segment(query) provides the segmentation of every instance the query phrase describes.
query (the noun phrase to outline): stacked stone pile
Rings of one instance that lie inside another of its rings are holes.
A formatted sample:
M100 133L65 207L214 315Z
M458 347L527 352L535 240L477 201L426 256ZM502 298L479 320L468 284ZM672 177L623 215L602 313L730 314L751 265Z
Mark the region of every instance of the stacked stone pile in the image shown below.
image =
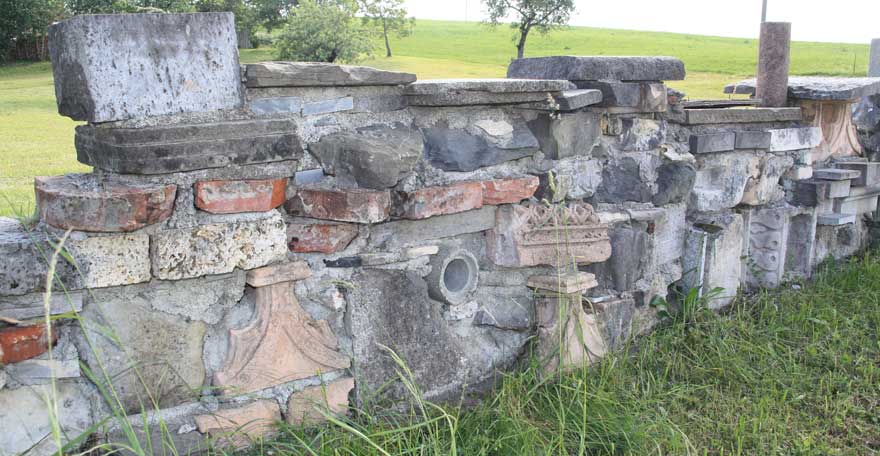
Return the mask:
M161 420L180 452L204 449L206 436L237 448L274 433L273 421L312 425L323 420L316 404L340 414L372 395L393 403L407 398L385 346L404 358L427 399L444 401L487 385L524 355L532 339L549 372L595 360L658 322L650 302L679 288L724 289L712 307L726 306L741 286L774 286L793 277L807 277L822 258L852 254L866 243L864 217L877 204L875 164L825 147L828 135L804 116L806 108L693 109L663 81L684 79L684 64L670 57L552 57L514 61L507 79L417 81L415 75L352 66L295 62L238 63L230 14L79 16L52 26L50 37L59 113L86 122L74 131L78 159L94 172L36 179L38 219L33 225L0 218L0 426L0 453L52 453L49 419L39 400L51 374L58 378L63 430L72 438L109 413L109 406L80 369L80 361L114 390L138 437L162 441ZM83 324L62 317L50 332L41 322L48 261L63 236L65 253L57 263L49 309L55 315L77 311ZM116 423L97 430L97 439L119 443L126 435Z

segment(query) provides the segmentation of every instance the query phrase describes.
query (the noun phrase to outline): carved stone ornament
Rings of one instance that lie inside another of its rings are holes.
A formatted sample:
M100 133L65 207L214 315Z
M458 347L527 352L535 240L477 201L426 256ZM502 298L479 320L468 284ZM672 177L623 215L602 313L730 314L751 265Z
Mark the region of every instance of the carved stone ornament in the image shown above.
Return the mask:
M813 154L813 161L818 162L823 161L830 157L843 157L857 155L862 155L862 148L859 141L856 127L852 121L853 102L849 101L801 101L800 104L803 109L805 119L813 126L821 128L824 139Z

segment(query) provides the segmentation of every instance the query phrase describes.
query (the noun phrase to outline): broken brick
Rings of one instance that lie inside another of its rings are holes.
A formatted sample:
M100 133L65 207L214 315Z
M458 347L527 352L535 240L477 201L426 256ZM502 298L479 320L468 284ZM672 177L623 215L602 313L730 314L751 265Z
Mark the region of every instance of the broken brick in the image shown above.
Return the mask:
M57 340L57 334L53 331L51 343L49 343L47 327L44 325L31 325L33 326L15 327L11 327L0 329L0 364L7 364L16 363L36 357L46 352Z
M442 186L428 187L408 192L396 192L395 197L395 215L409 219L423 219L439 215L459 213L482 207L483 203L483 188L480 182L460 182Z
M522 178L507 178L481 182L482 187L483 205L495 205L511 203L517 203L533 196L539 185L539 179L536 175Z
M288 245L291 252L300 253L310 253L315 252L329 254L344 250L358 234L358 228L354 225L339 223L317 223L315 224L289 224L287 232L288 238Z
M389 219L391 204L391 192L359 189L336 189L300 188L295 196L285 204L288 214L319 219L368 224L381 222Z
M200 181L195 184L195 206L208 213L223 214L249 212L265 212L276 208L284 203L288 179L283 177L278 179L252 180L226 180Z

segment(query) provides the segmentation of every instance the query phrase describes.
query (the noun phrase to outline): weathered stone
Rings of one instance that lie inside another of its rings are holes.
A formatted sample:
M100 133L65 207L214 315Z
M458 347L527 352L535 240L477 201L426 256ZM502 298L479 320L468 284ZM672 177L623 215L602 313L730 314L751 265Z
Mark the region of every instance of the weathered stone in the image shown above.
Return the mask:
M301 114L305 116L317 115L354 110L354 99L351 97L339 97L341 98L336 98L305 103L303 104Z
M609 108L609 112L618 113L642 113L665 112L668 106L666 86L662 83L650 82L589 81L588 81L574 81L580 89L594 89L602 92L602 101L596 105Z
M731 131L725 132L707 134L691 135L689 141L690 153L704 153L721 152L734 150L736 133Z
M245 287L245 275L241 270L233 273L209 276L202 278L169 282L159 281L152 281L140 295L148 301L154 310L182 317L186 319L202 321L209 324L216 324L222 320L226 311L236 305L242 298Z
M561 174L550 172L539 174L539 185L534 195L537 200L544 202L559 203L565 201L568 197L574 184L573 176L569 174Z
M595 314L585 314L580 292L566 295L562 294L539 298L536 302L538 353L544 365L544 372L551 375L559 371L566 371L574 369L580 369L601 359L607 351L607 346L602 336Z
M851 180L842 180L836 181L813 179L798 180L792 188L789 203L799 206L818 206L835 198L847 197L850 193L851 185Z
M290 283L282 282L256 288L254 292L256 307L254 320L244 328L231 330L228 354L223 369L215 373L213 384L228 394L249 393L291 381L315 376L322 373L350 367L350 359L338 352L338 343L326 320L317 321L310 318L301 307Z
M463 249L446 247L431 259L431 272L425 279L428 285L428 294L434 299L452 305L459 305L465 303L471 296L478 284L479 266L477 259L473 254Z
M93 424L96 418L92 416L90 400L91 391L84 384L68 382L58 382L54 387L50 385L38 385L12 389L8 388L0 390L0 427L3 431L0 441L0 453L12 455L24 454L38 456L50 456L60 451L52 434L53 426L57 425L61 433L60 437L62 444L66 444L88 430ZM48 397L54 397L58 408L55 416L50 415L50 405L45 402Z
M514 203L518 203L523 200L531 198L535 193L539 184L539 179L536 175L522 178L505 178L486 181L481 181L482 191L482 204L494 205Z
M845 77L788 76L788 97L800 100L854 100L880 93L880 77L855 78ZM755 95L755 79L749 79L725 86L724 93L730 93Z
M403 218L415 220L428 218L434 216L458 213L480 208L483 204L483 190L480 182L459 182L442 186L430 187L420 189L409 192L397 192L393 193L394 205L394 215Z
M817 224L827 226L839 226L849 224L854 224L856 221L856 214L836 214L832 213L830 214L822 214L817 217Z
M690 163L682 162L670 162L662 165L657 169L657 192L652 199L652 203L656 206L663 206L669 204L676 204L687 199L694 186L696 175L696 170Z
M34 293L28 295L9 297L0 297L0 317L10 318L17 320L28 320L40 318L44 318L46 314L46 309L44 303L45 293ZM78 312L82 310L83 294L79 292L57 292L50 295L49 310L49 315L56 315L74 311Z
M103 122L187 112L208 111L236 107L241 103L239 66L233 15L229 13L199 13L195 14L162 14L88 15L76 16L49 26L49 46L55 82L55 90L59 113L77 120Z
M50 382L50 379L68 379L81 377L80 372L80 364L78 359L61 360L55 359L50 360L46 359L31 359L6 366L6 368L11 378L23 385L45 384Z
M768 131L770 134L770 144L769 151L775 152L796 150L811 149L819 145L822 141L823 137L821 129L814 127L804 127L800 128L774 129Z
M355 225L340 223L289 223L287 228L288 246L291 252L300 253L310 253L315 252L329 254L344 250L358 235L358 229Z
M422 80L408 85L405 90L409 103L414 106L450 106L514 104L543 101L547 99L548 93L572 90L576 88L571 82L558 80L505 79L440 79L436 80Z
M758 63L755 95L760 101L760 105L766 107L783 107L787 105L788 83L790 60L791 30L791 23L783 22L762 22L760 28Z
M594 196L597 202L608 203L619 203L627 201L646 202L651 201L651 191L650 184L642 181L639 162L632 158L626 157L620 160L608 163L602 170L602 181Z
M688 125L744 123L789 122L803 120L803 114L800 107L792 108L738 108L716 109L686 109L684 123Z
M312 62L263 62L246 65L245 75L247 87L296 87L398 85L408 84L416 81L416 75L408 73L382 70L361 66L354 66Z
M371 247L393 249L399 247L423 243L430 240L449 238L464 234L475 233L488 230L495 226L496 206L486 206L480 209L456 214L437 216L424 220L401 220L385 223L372 227L369 240Z
M547 158L556 160L579 155L588 155L598 143L601 133L600 122L596 113L590 112L578 112L574 113L559 113L553 116L549 115L540 115L528 123L529 127L538 140L541 148Z
M359 256L352 257L344 257L336 259L324 259L323 262L327 268L350 268L361 267L363 264L363 259Z
M285 195L287 184L287 178L278 179L250 180L229 180L199 181L194 185L196 207L204 211L217 214L223 214L249 212L265 212L278 207L286 201Z
M717 288L723 289L709 301L709 308L718 308L728 306L736 296L740 281L742 267L743 233L743 219L739 214L722 214L715 217L709 217L694 224L688 231L683 260L684 273L682 282L686 289L699 289L701 296Z
M302 280L311 276L311 271L307 262L301 261L292 261L268 266L248 271L246 278L246 283L253 287L262 287L280 283Z
M501 120L482 120L475 123L467 129L451 129L445 121L441 121L428 128L422 130L425 140L425 156L432 165L446 171L472 171L478 168L497 164L529 156L538 151L539 143L522 119L517 118L511 121Z
M782 177L793 165L794 160L788 156L783 156L767 155L761 159L760 168L760 175L749 180L744 190L741 203L754 206L767 204L782 200L784 196L783 189L779 184Z
M507 78L560 79L575 81L598 81L602 80L621 81L658 81L685 80L685 67L681 60L671 57L654 56L640 57L590 56L552 56L520 59L512 61L508 68Z
M367 253L359 255L361 265L366 266L378 266L409 261L420 257L438 254L440 250L439 246L423 246L410 248L395 252Z
M880 185L880 162L850 161L844 161L833 164L837 168L859 171L860 173L859 177L851 180L851 185L856 187L871 186L875 186Z
M840 180L854 180L860 177L861 171L854 169L845 169L825 168L823 169L814 169L814 178L818 179L839 181Z
M666 141L667 123L664 121L659 121L637 118L625 118L620 120L622 129L619 136L620 146L623 151L648 151L656 148Z
M857 214L873 213L877 211L878 207L878 196L880 196L880 188L874 187L856 187L851 190L851 194L846 197L835 200L833 206L834 212L848 214Z
M696 164L696 177L693 191L691 192L689 204L693 210L704 212L712 212L738 205L742 200L746 186L751 178L756 178L760 176L760 159L751 153L741 152L707 155L699 157Z
M252 119L193 124L181 124L150 126L142 128L123 128L95 125L84 125L76 128L75 144L77 151L77 159L82 163L110 172L126 174L163 174L176 172L296 159L302 155L302 148L296 123L289 119Z
M175 185L131 185L90 174L79 175L70 174L63 176L35 178L35 190L40 219L44 222L57 228L91 232L129 232L167 219L171 214L177 189Z
M748 236L746 246L748 250L744 258L745 264L743 282L753 286L777 287L783 279L786 257L787 216L785 208L759 208L746 213L746 232Z
M76 337L75 341L83 362L95 375L103 388L112 389L126 413L138 412L145 408L172 406L198 398L205 378L203 355L203 341L207 327L203 321L192 321L154 309L153 301L191 296L182 288L193 284L184 283L171 285L169 290L153 290L146 286L123 287L92 291L81 315L84 331Z
M871 42L869 64L868 77L880 77L880 39L874 38Z
M767 149L771 147L772 139L772 134L767 131L737 131L735 134L735 149Z
M219 410L210 415L200 415L195 417L195 422L199 432L206 434L217 440L217 447L244 448L262 440L270 438L276 434L277 428L277 423L281 421L280 406L273 400L262 399L241 407Z
M813 174L813 168L809 166L795 165L789 171L785 173L784 178L790 180L795 181L806 180L812 178Z
M355 387L353 378L343 378L320 386L310 387L292 394L287 402L286 421L290 424L297 426L310 426L326 422L325 412L334 415L341 415L347 413L349 408L349 394Z
M597 281L593 274L582 272L570 272L568 273L560 273L556 275L547 275L533 276L529 277L527 284L530 288L564 294L580 292L588 290L597 286Z
M606 226L600 222L592 207L585 203L572 203L569 207L559 208L555 206L533 205L521 205L501 206L497 212L496 225L487 235L487 254L491 261L499 266L518 267L543 265L560 266L575 264L586 264L604 261L611 255L611 247Z
M602 101L602 92L597 90L577 89L579 90L568 90L551 94L546 101L523 104L519 107L531 109L536 109L557 112L568 112L575 111L584 107L596 104Z
M419 131L404 127L393 128L379 125L360 129L356 132L340 132L325 136L319 142L309 146L311 152L321 163L325 171L329 174L356 182L361 187L381 190L397 185L399 181L411 173L415 165L422 157L424 145L422 136Z
M286 97L256 98L248 102L248 106L253 113L260 115L289 114L301 114L303 104L302 97L288 96Z
M359 189L346 189L328 190L317 188L302 188L298 189L297 194L286 203L285 208L292 215L328 220L369 224L385 221L389 218L391 210L391 192Z
M190 229L183 229L164 231L153 236L151 256L155 278L168 280L175 280L231 272L236 268L251 269L266 265L286 257L286 226L280 214L273 212L269 217L259 220L222 224L209 224Z
M57 333L51 331L51 341L50 338L50 332L45 325L33 325L31 326L15 326L0 329L0 364L6 364L15 363L30 359L45 353L57 340Z

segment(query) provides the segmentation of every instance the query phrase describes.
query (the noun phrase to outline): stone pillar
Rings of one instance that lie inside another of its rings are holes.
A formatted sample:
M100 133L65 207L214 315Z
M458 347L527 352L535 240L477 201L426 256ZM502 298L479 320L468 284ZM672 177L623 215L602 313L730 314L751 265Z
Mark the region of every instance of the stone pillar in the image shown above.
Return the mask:
M763 22L761 26L757 75L756 98L761 99L761 106L768 107L782 107L787 105L788 83L788 77L790 61L791 24L783 22Z
M868 75L870 77L880 77L880 38L876 38L871 41Z

